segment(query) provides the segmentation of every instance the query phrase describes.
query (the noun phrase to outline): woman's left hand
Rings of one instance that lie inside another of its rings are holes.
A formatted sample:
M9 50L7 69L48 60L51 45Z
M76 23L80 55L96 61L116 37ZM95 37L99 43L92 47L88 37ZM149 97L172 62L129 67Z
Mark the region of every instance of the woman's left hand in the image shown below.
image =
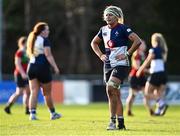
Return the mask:
M60 73L59 68L55 67L57 68L54 68L55 74L59 75L58 74Z

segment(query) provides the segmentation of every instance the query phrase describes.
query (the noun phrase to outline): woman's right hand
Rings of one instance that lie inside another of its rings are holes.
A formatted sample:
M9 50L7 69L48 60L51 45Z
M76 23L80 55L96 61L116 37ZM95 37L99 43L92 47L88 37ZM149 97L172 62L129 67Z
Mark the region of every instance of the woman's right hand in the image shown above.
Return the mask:
M104 62L107 60L107 56L104 54L103 53L100 57L100 59Z
M136 77L140 77L142 71L139 69L136 73Z
M20 75L22 76L23 79L28 79L28 75L24 73Z

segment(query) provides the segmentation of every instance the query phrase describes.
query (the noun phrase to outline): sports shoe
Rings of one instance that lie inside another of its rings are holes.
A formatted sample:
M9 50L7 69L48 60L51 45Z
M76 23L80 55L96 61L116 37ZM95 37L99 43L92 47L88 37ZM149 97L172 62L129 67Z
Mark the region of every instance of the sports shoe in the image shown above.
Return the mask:
M25 113L27 115L31 114L30 113L29 110L26 110Z
M62 115L57 113L53 113L55 114L51 114L50 119L53 120L58 119L62 117Z
M112 122L110 122L107 128L107 130L116 130L116 124Z
M154 111L151 109L150 108L149 113L152 117L153 116L155 115Z
M30 114L29 119L30 120L38 120L35 114Z
M25 109L25 114L28 115L30 114L29 108L27 106Z
M160 108L161 112L160 110L160 115L163 116L166 112L168 108L168 106L169 105L165 104L161 107Z
M118 118L118 129L121 130L126 130L126 128L124 124L124 118Z
M118 125L118 129L121 130L126 130L126 128L124 124L122 125Z
M7 114L11 114L10 108L9 107L5 107L4 110Z
M28 115L31 113L29 111L25 111L25 114Z

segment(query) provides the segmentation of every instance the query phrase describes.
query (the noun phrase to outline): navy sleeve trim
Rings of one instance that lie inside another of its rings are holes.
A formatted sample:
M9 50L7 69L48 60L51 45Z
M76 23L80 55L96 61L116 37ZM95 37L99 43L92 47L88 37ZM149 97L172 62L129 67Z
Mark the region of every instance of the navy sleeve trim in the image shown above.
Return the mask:
M44 38L44 47L51 47L51 44L49 39L48 38Z
M125 25L122 25L124 32L127 37L132 33L134 32L131 30L132 29Z

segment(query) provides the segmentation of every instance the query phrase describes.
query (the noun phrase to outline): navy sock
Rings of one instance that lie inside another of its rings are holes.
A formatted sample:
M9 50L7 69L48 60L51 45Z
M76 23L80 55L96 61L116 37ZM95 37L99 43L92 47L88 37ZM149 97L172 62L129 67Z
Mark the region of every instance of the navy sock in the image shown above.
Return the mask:
M55 108L52 108L48 110L53 114L54 112L55 114Z
M30 114L36 114L36 109L35 108L33 109L28 110L30 111Z
M123 116L119 116L118 119L119 126L120 125L124 125L124 120Z

